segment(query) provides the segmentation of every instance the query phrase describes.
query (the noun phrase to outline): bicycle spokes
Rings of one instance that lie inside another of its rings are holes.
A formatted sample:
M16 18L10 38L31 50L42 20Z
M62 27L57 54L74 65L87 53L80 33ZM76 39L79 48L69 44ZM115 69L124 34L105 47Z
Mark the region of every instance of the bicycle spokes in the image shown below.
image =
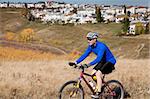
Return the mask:
M62 92L61 90L60 98L63 99L81 99L83 96L83 92L80 87L80 85L76 82L68 82L70 83L66 83L65 86L65 88L64 86Z
M76 97L76 96L78 92L78 90L77 89L73 89L70 93L70 97Z
M103 90L103 94L105 95L103 95L105 98L112 99L115 97L116 99L120 99L118 97L122 96L121 95L121 90L119 85L115 83L110 83L106 85L105 86Z

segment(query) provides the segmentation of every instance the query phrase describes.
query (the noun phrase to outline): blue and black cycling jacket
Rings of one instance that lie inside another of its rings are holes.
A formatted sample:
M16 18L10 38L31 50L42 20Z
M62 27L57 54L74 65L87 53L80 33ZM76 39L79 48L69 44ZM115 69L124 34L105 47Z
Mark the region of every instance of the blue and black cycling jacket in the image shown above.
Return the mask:
M92 65L94 65L102 61L105 62L112 62L110 63L115 64L116 63L116 59L115 58L109 49L104 43L97 41L95 46L94 47L89 45L85 52L84 53L76 62L77 64L81 62L92 52L97 55L96 59L89 63L90 67Z

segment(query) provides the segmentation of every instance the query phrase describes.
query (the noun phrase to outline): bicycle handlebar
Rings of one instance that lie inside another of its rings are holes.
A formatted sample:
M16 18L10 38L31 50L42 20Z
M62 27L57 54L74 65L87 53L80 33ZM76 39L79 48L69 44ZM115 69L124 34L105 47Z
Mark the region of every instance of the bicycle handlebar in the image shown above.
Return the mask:
M69 66L74 66L72 67L84 70L84 67L82 65L78 65L72 62L69 62Z

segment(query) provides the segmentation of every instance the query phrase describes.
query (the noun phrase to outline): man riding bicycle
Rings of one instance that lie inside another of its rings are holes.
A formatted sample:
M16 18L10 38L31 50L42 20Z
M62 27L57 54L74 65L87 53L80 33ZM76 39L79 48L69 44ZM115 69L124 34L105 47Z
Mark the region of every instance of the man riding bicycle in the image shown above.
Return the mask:
M79 64L81 62L92 52L97 55L96 59L91 62L87 64L85 64L81 65L85 68L87 68L93 65L95 65L95 66L92 71L92 75L96 75L97 81L97 87L95 91L97 92L93 95L90 95L94 98L99 98L100 94L101 94L102 78L103 74L107 74L111 73L114 68L115 70L114 66L116 62L116 60L111 52L107 46L103 43L97 40L98 36L98 33L94 32L89 32L86 37L87 37L88 43L89 44L88 47L84 53L80 58L76 60L75 64Z

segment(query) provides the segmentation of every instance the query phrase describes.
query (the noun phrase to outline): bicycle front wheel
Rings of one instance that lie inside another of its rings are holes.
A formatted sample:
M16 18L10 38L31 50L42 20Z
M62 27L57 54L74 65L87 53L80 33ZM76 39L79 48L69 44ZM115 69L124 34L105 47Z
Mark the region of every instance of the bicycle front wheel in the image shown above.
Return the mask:
M102 91L103 93L102 92L104 99L124 99L124 90L122 85L119 81L115 80L111 80L107 82L106 82L104 86L102 87Z
M77 81L69 81L65 83L61 88L59 92L59 99L84 99L84 92L82 86L80 85L81 84L77 85Z

